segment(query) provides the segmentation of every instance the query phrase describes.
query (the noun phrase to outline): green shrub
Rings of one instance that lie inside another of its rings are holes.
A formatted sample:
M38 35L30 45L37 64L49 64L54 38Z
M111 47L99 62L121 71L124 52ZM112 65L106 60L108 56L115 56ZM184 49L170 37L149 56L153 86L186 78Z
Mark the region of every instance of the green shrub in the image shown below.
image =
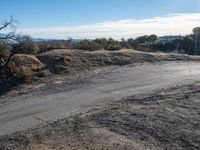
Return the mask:
M6 43L2 41L0 41L0 55L4 54L8 54L11 50L12 49L11 46Z
M33 42L31 37L27 36L24 36L19 43L13 45L13 51L18 52L16 53L31 54L37 54L39 52L39 48L37 44Z
M82 40L80 43L73 47L76 49L87 50L92 51L99 50L103 49L103 45L102 45L99 43L93 41L87 40Z
M122 46L119 44L115 44L117 45L109 45L105 47L106 50L113 51L122 49Z
M32 70L30 69L26 69L28 70L20 70L20 71L16 73L16 77L23 80L25 82L30 82L34 80L34 74Z

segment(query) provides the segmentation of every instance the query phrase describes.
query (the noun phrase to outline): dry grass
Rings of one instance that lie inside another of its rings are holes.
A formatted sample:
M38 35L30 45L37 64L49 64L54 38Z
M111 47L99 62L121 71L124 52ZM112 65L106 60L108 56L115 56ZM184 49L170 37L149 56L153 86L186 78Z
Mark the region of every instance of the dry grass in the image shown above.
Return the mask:
M7 87L0 89L0 93L4 93L24 82L28 81L32 81L36 79L48 79L52 73L62 75L63 73L67 73L73 75L84 72L87 73L91 70L100 70L108 66L121 66L130 64L135 65L146 63L160 63L172 61L200 61L200 56L191 56L171 54L161 53L158 52L156 53L141 52L139 51L128 49L122 49L124 50L112 51L108 51L102 50L96 51L72 50L54 50L39 54L38 56L19 54L13 56L10 62L8 71L2 73L0 80L1 87ZM0 57L0 64L2 61L2 57Z
M9 68L13 68L11 69L16 71L16 72L20 71L31 70L39 70L43 68L44 66L36 57L32 55L20 54L16 54L12 57L11 58L11 59L8 65Z
M154 63L166 61L175 61L196 60L200 60L200 57L191 57L189 58L185 55L166 54L164 53L150 53L135 51L137 50L123 49L125 50L113 51L104 51L106 50L95 51L89 52L91 51L75 50L55 50L44 53L38 55L38 59L43 62L52 73L73 73L77 71L81 71L91 69L97 67L102 67L106 66L117 65L121 66L130 64L139 63Z
M0 94L3 94L10 90L11 90L16 86L17 86L22 83L26 82L30 82L36 79L36 74L38 74L44 66L35 56L22 54L16 54L12 56L7 68L0 70L0 90ZM1 60L1 62L5 62L6 58L6 56L0 58Z

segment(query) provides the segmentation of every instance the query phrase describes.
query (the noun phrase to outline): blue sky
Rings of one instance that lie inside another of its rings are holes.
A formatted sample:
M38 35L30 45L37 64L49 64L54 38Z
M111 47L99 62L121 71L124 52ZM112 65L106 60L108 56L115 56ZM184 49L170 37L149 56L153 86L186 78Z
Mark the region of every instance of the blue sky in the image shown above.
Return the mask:
M28 31L36 29L49 29L53 28L60 29L64 27L74 27L87 26L92 25L97 23L112 22L117 22L125 20L144 20L151 19L168 15L173 14L189 14L198 13L200 9L200 0L1 0L0 13L0 20L7 18L12 15L19 21L18 27L22 30Z

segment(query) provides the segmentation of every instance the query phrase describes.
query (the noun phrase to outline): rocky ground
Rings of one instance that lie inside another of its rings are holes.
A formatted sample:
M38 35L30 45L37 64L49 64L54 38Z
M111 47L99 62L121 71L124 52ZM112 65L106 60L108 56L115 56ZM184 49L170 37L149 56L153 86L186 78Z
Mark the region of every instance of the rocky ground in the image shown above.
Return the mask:
M151 94L141 94L125 98L121 100L109 101L105 100L92 106L81 113L70 117L40 126L36 128L6 136L0 137L0 149L23 149L28 150L59 149L127 149L134 150L132 149L142 150L151 149L156 150L167 149L172 150L185 149L189 150L200 149L200 83L195 83L191 85L176 87L168 89L156 91Z

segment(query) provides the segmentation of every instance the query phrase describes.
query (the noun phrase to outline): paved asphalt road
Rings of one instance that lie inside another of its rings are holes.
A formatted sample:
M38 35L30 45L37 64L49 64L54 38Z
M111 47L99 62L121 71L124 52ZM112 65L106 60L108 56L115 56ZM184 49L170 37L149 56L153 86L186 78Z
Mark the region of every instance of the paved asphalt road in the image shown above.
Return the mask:
M157 89L165 88L173 86L187 84L200 80L200 63L167 63L169 64L155 65L149 65L134 67L123 67L112 70L102 74L86 78L73 85L63 84L59 86L53 87L39 91L10 98L11 101L7 102L9 103L0 104L0 135L10 134L11 133L29 128L43 123L47 121L52 121L66 117L97 101L121 98L132 95L142 93L147 93Z

